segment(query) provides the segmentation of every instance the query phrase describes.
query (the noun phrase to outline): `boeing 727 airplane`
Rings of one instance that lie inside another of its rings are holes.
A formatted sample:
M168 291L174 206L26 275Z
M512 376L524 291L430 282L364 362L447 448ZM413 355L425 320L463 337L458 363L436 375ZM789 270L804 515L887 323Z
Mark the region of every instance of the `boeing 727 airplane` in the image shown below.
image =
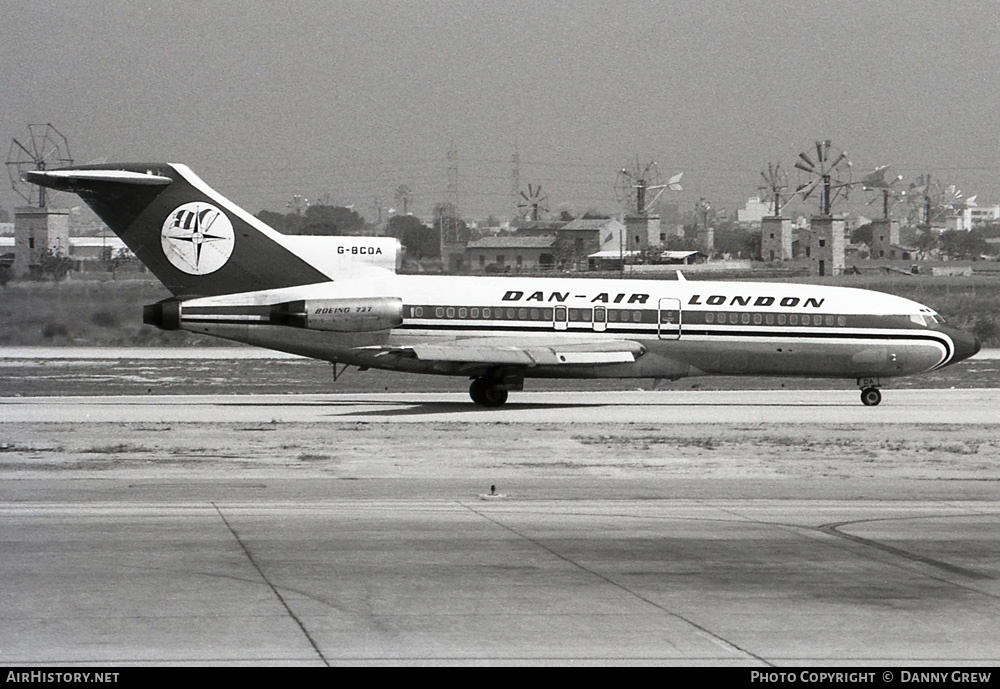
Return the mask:
M28 182L80 195L168 289L173 296L144 308L144 322L163 329L195 332L346 365L471 378L471 400L488 408L503 405L510 391L523 389L525 378L649 378L674 380L689 376L722 375L840 378L857 381L864 405L879 405L881 380L934 370L973 356L981 346L974 336L947 326L935 311L914 301L878 292L840 287L778 283L510 277L420 276L396 274L401 254L398 241L392 238L287 236L280 233L217 193L183 164L128 164L84 166L27 173Z

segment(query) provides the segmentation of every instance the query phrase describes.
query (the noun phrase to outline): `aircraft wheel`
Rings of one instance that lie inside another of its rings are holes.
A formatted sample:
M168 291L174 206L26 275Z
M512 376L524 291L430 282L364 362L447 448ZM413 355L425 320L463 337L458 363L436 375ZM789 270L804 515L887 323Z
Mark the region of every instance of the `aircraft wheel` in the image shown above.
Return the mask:
M503 405L507 401L508 395L508 391L500 386L492 383L487 379L483 378L479 378L474 380L470 386L470 397L475 403L485 407L498 407Z
M870 387L862 390L861 393L861 401L866 406L876 406L881 402L882 396L880 391L878 388Z

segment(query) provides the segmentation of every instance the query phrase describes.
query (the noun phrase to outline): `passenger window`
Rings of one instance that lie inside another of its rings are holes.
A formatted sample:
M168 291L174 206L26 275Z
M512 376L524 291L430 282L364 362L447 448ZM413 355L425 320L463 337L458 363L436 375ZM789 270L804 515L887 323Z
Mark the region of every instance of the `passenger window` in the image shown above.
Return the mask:
M460 318L465 319L467 316L467 309L465 308L460 308L458 313L459 317Z
M521 320L526 320L527 318L527 310L528 309L522 308L518 310L518 319Z
M447 316L448 319L454 318L455 314L455 310L453 307L449 307L446 312Z
M418 318L422 317L423 313L422 307L417 306L413 310L413 316Z
M750 323L750 314L744 312L741 316L741 323L745 325Z
M837 324L840 326L845 326L846 324L846 317L841 315L837 317Z
M766 324L769 325L773 325L774 323L774 314L766 314L765 319Z
M639 311L634 311L633 310L632 315L633 320L637 323L642 322L642 313Z
M488 319L491 318L491 309L489 308L484 308L482 314L484 319Z
M795 326L793 325L798 325L798 315L792 313L789 317L789 324Z
M732 324L737 324L738 322L738 314L732 312L729 316L729 323Z
M593 319L595 323L601 323L606 322L607 318L607 309L604 307L595 307L594 312L594 317Z
M443 318L444 316L444 308L442 307L437 307L435 310L435 316L438 318Z
M515 310L512 308L507 308L506 311L506 318L509 320L514 320L515 316Z
M753 315L753 321L755 325L759 325L762 323L763 319L761 313L757 313Z
M706 323L710 324L714 323L714 314L709 312L705 314L705 319Z
M828 326L833 326L834 324L834 317L831 315L829 315L825 317L825 324Z
M472 308L470 312L470 317L473 319L478 319L479 317L479 309L477 308Z
M539 318L539 309L533 307L530 311L530 319L533 320L538 320Z

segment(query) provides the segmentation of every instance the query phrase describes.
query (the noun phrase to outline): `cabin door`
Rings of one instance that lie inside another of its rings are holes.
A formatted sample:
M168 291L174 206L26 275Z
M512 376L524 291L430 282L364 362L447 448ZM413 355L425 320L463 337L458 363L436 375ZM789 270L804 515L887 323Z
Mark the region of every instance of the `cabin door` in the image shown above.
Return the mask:
M660 298L658 304L658 333L659 339L670 340L676 340L681 338L681 303L679 299L673 298Z
M568 326L568 310L566 306L559 305L561 306L555 306L553 312L553 324L555 330L567 330Z
M605 332L607 328L607 308L603 306L596 306L593 310L593 330L596 332Z

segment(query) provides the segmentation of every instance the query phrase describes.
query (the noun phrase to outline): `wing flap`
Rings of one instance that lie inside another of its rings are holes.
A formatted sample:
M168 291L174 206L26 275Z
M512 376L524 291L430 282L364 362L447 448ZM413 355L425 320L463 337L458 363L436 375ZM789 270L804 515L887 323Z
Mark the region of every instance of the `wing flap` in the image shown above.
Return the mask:
M386 353L411 353L419 359L427 361L474 363L533 367L543 365L595 365L634 362L646 352L645 347L638 342L624 341L584 342L559 344L534 344L530 345L472 340L443 344L418 344L409 346L388 348Z

